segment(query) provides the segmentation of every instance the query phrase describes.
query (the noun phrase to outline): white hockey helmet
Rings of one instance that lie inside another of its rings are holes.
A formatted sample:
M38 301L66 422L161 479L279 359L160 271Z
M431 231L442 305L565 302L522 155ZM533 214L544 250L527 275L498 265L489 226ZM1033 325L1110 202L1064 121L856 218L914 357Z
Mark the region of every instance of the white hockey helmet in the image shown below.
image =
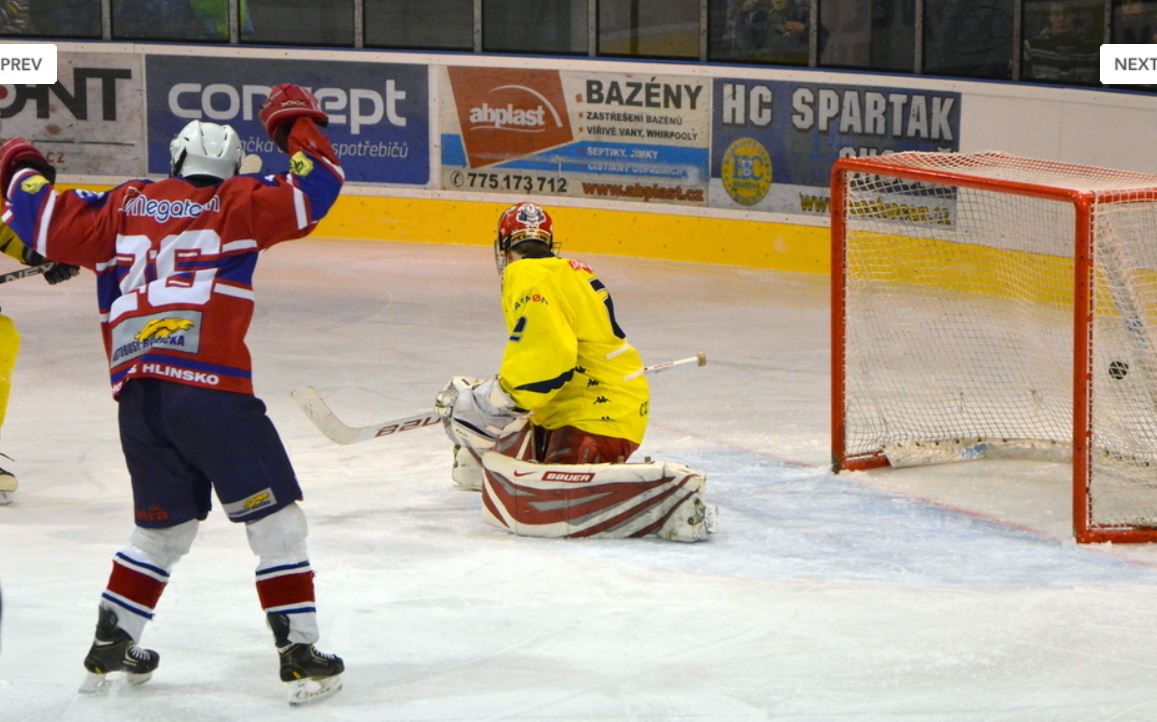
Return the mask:
M192 120L174 138L170 144L171 162L170 175L183 177L196 176L208 176L224 180L237 174L242 160L243 152L240 137L231 126Z

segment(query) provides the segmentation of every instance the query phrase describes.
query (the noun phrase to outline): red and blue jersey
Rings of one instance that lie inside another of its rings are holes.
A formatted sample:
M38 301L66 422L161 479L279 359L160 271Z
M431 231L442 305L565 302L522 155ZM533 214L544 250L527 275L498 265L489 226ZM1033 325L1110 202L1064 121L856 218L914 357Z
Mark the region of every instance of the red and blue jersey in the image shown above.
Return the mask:
M101 324L114 397L131 378L147 377L225 391L252 394L251 363L245 340L254 309L253 275L259 252L277 243L308 235L335 202L345 178L340 163L327 140L311 122L296 122L289 137L290 171L281 175L231 177L216 185L200 186L182 178L129 181L105 193L77 190L59 192L33 169L16 172L8 190L9 205L2 218L26 244L49 259L88 268L96 273Z

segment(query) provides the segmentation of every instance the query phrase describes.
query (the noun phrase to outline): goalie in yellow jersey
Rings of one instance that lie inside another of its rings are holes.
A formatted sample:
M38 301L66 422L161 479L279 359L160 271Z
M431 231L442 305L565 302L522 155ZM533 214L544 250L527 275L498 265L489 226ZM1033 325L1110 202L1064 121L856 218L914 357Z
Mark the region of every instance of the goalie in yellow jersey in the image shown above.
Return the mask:
M706 475L679 464L659 462L626 463L644 439L648 418L649 390L641 357L618 324L609 290L585 262L557 257L552 218L539 205L524 201L508 208L499 219L495 248L508 339L497 375L488 379L455 377L436 398L435 405L454 444L453 481L465 489L481 489L484 520L518 535L553 537L659 537L679 541L698 541L714 529L714 509L702 501Z
M54 284L74 277L80 270L75 266L49 262L33 250L26 248L17 235L6 224L0 223L0 252L30 266L45 265L44 277L47 282ZM11 386L11 379L20 347L20 337L12 320L0 312L0 427L2 427L7 409ZM9 505L13 500L13 496L18 487L17 477L6 468L0 467L0 505ZM6 459L11 460L6 454L0 454Z

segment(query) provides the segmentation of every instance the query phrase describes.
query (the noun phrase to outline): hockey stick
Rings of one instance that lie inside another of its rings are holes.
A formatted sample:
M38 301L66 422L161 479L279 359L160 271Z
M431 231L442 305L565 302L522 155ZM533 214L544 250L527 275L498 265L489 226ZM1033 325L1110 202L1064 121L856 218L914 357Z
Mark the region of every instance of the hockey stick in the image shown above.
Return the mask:
M423 413L360 427L351 427L340 420L316 390L311 385L291 392L291 396L309 419L325 436L335 443L346 445L396 433L439 423L442 418L433 410Z
M441 417L433 410L426 412L359 427L352 427L340 420L321 396L311 385L291 392L291 396L309 419L326 437L337 444L346 445L440 423ZM705 352L690 357L651 365L629 376L627 380L641 374L655 373L677 366L693 363L702 367L706 362Z
M656 363L626 376L624 380L629 381L641 375L660 372L676 366L684 365L694 363L698 366L704 366L706 363L706 354L702 352L696 355L671 361Z
M23 268L2 274L0 274L0 283L4 283L29 277L42 274L54 266L54 262L50 262Z

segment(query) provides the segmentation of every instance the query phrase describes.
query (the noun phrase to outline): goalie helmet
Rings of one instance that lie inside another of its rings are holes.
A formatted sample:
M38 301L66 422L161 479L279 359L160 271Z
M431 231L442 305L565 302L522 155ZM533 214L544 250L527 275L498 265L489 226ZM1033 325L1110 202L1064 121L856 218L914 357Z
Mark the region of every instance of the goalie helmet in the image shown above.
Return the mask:
M193 120L188 123L170 143L171 163L170 175L183 177L198 176L207 176L223 180L237 174L243 155L242 145L238 134L231 126Z
M524 242L535 242L541 244L549 254L556 249L553 234L553 223L551 217L537 204L530 202L521 202L506 209L500 217L495 244L496 261L499 274L503 273L507 260L506 254Z

